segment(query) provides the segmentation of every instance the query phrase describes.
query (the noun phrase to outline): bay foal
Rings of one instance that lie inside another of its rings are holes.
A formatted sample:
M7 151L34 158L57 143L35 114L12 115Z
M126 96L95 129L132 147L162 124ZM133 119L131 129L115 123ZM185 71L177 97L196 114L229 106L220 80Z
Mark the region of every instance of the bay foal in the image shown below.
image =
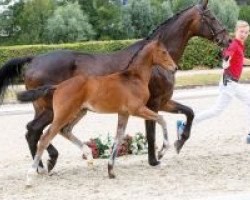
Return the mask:
M126 69L120 72L105 76L94 76L86 78L82 75L80 75L65 81L58 85L52 86L47 86L30 91L23 92L18 95L19 100L27 100L28 96L39 96L47 95L49 91L53 91L53 105L54 117L51 125L46 133L40 138L35 158L32 167L27 176L29 180L30 173L36 172L40 160L44 151L48 146L51 141L62 128L71 123L76 119L79 113L83 113L89 110L100 113L118 113L118 124L116 137L108 164L108 173L110 178L115 178L115 174L113 170L114 163L116 156L118 147L122 140L126 127L129 115L137 116L149 120L155 121L162 127L163 133L163 146L159 154L161 158L169 146L166 123L162 116L151 110L146 106L149 96L148 84L151 76L153 65L158 65L173 72L178 68L170 56L167 50L159 40L146 43L144 47L137 52ZM92 154L87 145L83 143L82 148L89 163L93 162Z

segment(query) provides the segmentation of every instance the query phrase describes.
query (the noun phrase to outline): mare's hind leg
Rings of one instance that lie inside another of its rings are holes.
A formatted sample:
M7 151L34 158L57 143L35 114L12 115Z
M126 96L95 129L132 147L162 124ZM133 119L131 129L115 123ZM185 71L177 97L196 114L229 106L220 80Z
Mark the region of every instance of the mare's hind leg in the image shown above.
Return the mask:
M166 151L168 150L169 146L168 135L166 122L162 116L154 112L145 106L143 106L134 113L132 114L136 116L141 117L147 120L152 120L156 122L162 127L163 135L163 144L162 148L159 153L158 155L158 159L162 158Z
M70 141L74 144L82 151L83 151L83 158L87 158L87 159L90 163L92 159L91 158L92 153L88 146L76 137L72 132L73 127L81 120L84 115L86 115L87 111L88 110L81 110L77 115L75 119L70 123L61 129L61 135ZM87 155L84 154L88 153L87 154Z
M172 113L181 114L185 114L187 119L186 125L183 132L182 136L180 140L175 141L175 148L177 152L178 153L179 153L183 146L185 142L189 139L191 130L192 124L194 117L194 113L192 109L186 106L172 100L169 101L161 107L161 108L162 111L166 111Z
M115 178L115 174L113 169L115 161L117 154L118 148L121 143L122 139L123 139L129 116L127 115L122 115L118 114L118 119L117 132L116 137L114 142L112 151L111 155L109 159L108 166L108 170L109 178Z
M50 124L53 119L53 111L49 109L46 109L39 113L36 109L36 113L37 113L34 120L28 123L26 137L31 154L34 160L35 153L36 155L37 145L39 140L43 132L43 129L49 124ZM49 171L52 170L56 163L58 156L58 152L52 144L50 144L47 149L50 158L48 161L48 169ZM42 161L40 161L39 164L38 172L42 170L43 166Z
M56 135L59 132L60 128L59 126L52 124L48 130L47 129L46 133L41 136L38 144L37 147L36 155L35 155L33 163L31 168L28 172L27 176L27 180L26 185L29 186L31 185L32 177L31 177L37 169L40 161L41 161L41 158L44 151L48 146L50 142Z

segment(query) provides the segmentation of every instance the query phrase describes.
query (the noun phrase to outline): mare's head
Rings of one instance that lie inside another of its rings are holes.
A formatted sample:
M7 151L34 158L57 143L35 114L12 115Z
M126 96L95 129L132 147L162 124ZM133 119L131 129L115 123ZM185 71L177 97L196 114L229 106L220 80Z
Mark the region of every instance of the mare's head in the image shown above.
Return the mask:
M177 66L175 62L173 60L168 51L164 45L160 40L158 40L150 42L149 46L150 46L152 54L152 59L153 65L158 65L164 69L174 72L176 71L178 67Z
M166 20L161 24L149 35L149 39L154 39L160 35L163 35L165 44L175 44L177 39L181 42L186 42L190 38L194 36L199 36L205 38L218 44L219 46L224 47L228 46L231 41L229 34L220 22L208 8L208 0L201 0L198 4L190 7L179 12L170 18ZM173 48L171 45L169 48Z
M231 39L228 33L221 23L220 22L209 9L208 6L208 1L210 0L200 0L199 4L195 6L196 11L195 15L196 19L193 24L192 29L194 35L203 37L216 43L220 46L224 47L228 46L231 41Z

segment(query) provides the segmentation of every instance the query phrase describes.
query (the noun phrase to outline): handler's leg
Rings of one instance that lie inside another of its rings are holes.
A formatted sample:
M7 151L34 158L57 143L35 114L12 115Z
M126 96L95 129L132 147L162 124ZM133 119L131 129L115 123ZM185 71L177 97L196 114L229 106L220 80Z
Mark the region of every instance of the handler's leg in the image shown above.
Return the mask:
M210 109L200 112L196 114L194 120L194 124L198 123L204 120L209 119L215 116L217 116L222 113L223 110L228 106L232 99L233 92L232 90L232 94L230 94L231 88L230 88L231 86L227 85L229 86L221 86L223 87L220 91L220 93L215 104ZM227 87L229 88L226 88Z
M237 83L235 88L236 92L235 90L235 96L243 102L247 107L247 123L249 132L247 138L247 143L250 143L250 92L245 86L238 84Z

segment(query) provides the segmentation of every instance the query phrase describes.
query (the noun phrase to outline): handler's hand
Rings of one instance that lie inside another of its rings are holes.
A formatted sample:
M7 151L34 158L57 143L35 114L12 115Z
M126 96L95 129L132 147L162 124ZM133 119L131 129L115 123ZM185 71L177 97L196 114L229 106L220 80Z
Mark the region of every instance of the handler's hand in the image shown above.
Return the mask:
M226 58L223 58L222 64L222 68L225 69L227 69L230 65L230 63L231 57L227 56Z

